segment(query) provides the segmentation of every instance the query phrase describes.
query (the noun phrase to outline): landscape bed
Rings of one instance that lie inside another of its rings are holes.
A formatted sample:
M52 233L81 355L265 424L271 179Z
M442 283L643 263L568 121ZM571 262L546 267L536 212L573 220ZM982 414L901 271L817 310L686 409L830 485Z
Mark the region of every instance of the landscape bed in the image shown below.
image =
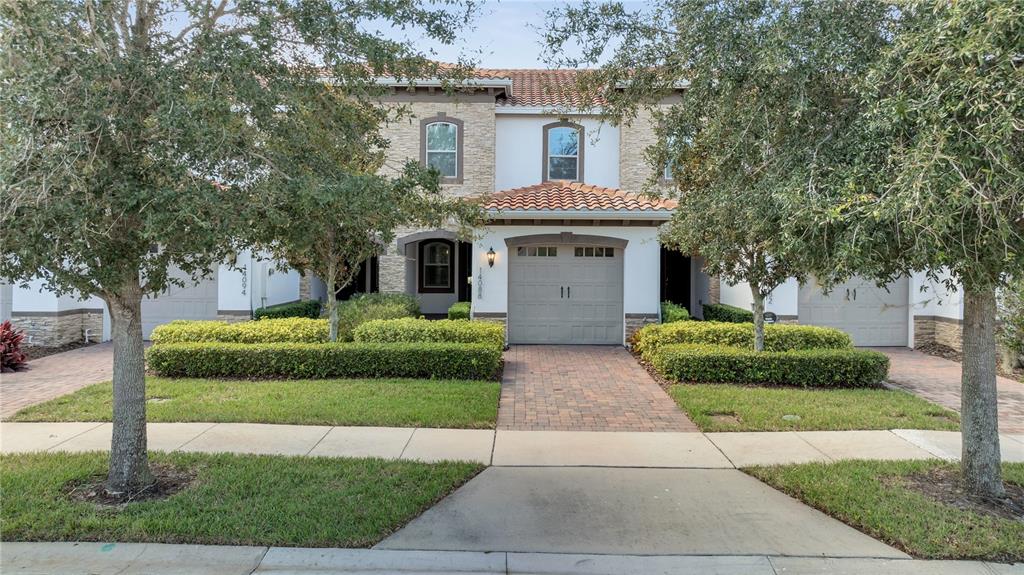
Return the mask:
M149 454L153 467L165 466L192 478L190 485L166 498L133 502L120 507L105 507L72 498L85 485L102 480L107 471L107 455L96 453L80 454L40 453L0 456L0 514L4 541L103 541L318 547L368 547L380 541L484 469L482 465L456 462L426 463L372 459L350 459L213 454Z
M266 381L150 378L146 379L147 420L151 422L231 422L318 425L492 429L496 422L500 384L486 381L383 379L349 379ZM19 411L10 419L25 422L111 421L112 412L112 386L109 382L89 386L75 392Z
M962 509L926 494L912 484L935 484L938 477L955 478L960 471L957 465L935 461L845 461L834 463L820 463L750 468L743 471L867 534L919 558L932 559L966 559L1011 562L1024 560L1024 522L980 513L970 509ZM1024 493L1024 463L1003 463L1004 478L1010 486Z

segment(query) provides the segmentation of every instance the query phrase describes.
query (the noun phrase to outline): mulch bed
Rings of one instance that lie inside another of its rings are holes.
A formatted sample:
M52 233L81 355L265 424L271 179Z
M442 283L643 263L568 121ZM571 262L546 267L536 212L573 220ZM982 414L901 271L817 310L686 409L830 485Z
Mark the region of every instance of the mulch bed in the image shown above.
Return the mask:
M988 500L969 495L965 492L959 469L940 466L925 472L896 479L904 486L940 503L965 511L969 511L980 515L1016 521L1024 521L1024 487L1005 482L1006 498L1001 500Z
M154 483L144 489L117 494L112 494L107 491L105 485L106 477L93 477L85 482L73 482L67 486L67 496L74 501L90 503L99 507L110 508L122 508L130 503L153 500L165 499L189 487L195 479L195 473L191 470L179 468L171 465L150 463L150 468L154 478Z
M60 353L90 346L96 344L96 342L73 342L62 346L54 347L47 347L32 345L33 346L23 345L21 350L27 357L29 361Z

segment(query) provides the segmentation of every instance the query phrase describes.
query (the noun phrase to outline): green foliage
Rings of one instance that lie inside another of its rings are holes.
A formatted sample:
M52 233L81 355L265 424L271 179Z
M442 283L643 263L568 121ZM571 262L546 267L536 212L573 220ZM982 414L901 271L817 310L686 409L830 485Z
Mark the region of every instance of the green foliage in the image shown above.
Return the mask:
M404 343L285 343L250 344L205 342L154 345L146 351L147 366L156 374L169 377L226 378L273 378L306 379L377 377L452 379L492 379L498 374L502 358L501 349L487 344L442 343L430 342Z
M314 343L327 341L328 327L326 320L303 318L285 318L233 323L218 321L201 321L179 320L155 327L150 337L155 345L195 342L252 343L297 342Z
M448 309L447 317L451 320L464 319L468 320L471 316L471 302L456 302Z
M338 326L338 341L352 341L355 328L367 321L413 317L419 315L419 305L415 297L405 294L370 293L372 294L358 294L340 304L338 310L339 319Z
M655 324L647 325L637 332L635 339L635 348L646 360L651 361L654 353L664 346L675 344L704 344L753 349L753 333L751 324L725 323L704 321L700 322L694 321L669 324ZM853 347L851 341L847 334L837 329L815 326L774 324L765 326L765 350L778 352L790 350L831 349L841 349Z
M1024 279L1016 279L1000 292L998 303L998 336L1002 344L1017 353L1020 357L1024 357Z
M669 301L665 301L661 303L661 319L662 323L673 323L673 322L689 320L690 316L688 310L684 307Z
M726 304L704 304L702 307L705 320L712 321L738 323L753 323L754 316L752 311L733 306Z
M678 382L754 384L763 385L784 385L806 387L865 387L879 385L887 376L889 364L888 356L872 350L848 349L798 349L787 351L755 351L729 346L706 344L675 344L662 347L651 355L651 363L662 376Z
M490 345L502 350L505 340L505 330L503 325L494 322L455 320L434 320L405 318L405 319L369 321L357 327L354 332L354 339L358 342L375 342L379 343L410 342L478 343Z
M818 246L804 242L805 234L792 226L804 203L791 197L798 193L815 193L827 181L837 159L845 157L852 143L848 133L861 108L854 82L876 57L885 40L884 22L890 9L883 3L776 0L765 2L678 1L664 0L629 10L620 2L585 3L556 8L548 13L546 38L549 61L556 66L593 68L577 76L584 100L603 99L602 112L614 122L646 121L641 112L650 112L658 126L658 141L647 149L651 191L667 192L680 201L671 222L661 230L662 243L686 253L701 253L707 273L731 284L747 282L762 299L791 276L801 280L807 271L804 255ZM660 182L667 165L672 181ZM666 96L679 95L677 102L666 105Z
M310 300L306 301L293 302L258 308L253 313L253 318L257 320L264 319L275 319L297 317L311 318L315 319L320 317L322 304L319 300Z

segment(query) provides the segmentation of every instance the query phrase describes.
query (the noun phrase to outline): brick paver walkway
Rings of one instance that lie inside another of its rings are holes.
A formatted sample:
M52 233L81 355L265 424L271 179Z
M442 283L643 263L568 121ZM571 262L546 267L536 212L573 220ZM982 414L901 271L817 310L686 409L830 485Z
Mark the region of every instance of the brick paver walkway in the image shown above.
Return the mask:
M29 362L29 370L0 375L0 418L6 419L22 408L70 393L88 385L112 379L112 367L113 345L107 342L44 357Z
M896 386L907 390L935 403L959 412L961 403L961 367L959 363L908 349L896 348L878 348L889 356L891 362L889 380ZM999 376L997 383L998 395L999 427L1001 432L1012 433L1024 433L1024 383Z
M511 347L505 355L505 367L498 419L498 429L525 430L627 431L697 431L696 427L679 409L675 403L624 348L609 346L558 346L523 345Z

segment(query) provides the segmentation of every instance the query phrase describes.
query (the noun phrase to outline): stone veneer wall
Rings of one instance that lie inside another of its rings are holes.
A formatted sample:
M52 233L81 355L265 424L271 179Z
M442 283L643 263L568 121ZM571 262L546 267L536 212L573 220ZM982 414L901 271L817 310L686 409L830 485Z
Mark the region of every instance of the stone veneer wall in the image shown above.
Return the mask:
M709 293L708 297L709 299L708 304L717 304L721 303L721 279L717 276L712 276L708 278L709 286Z
M422 101L401 102L410 110L412 115L384 128L383 134L391 142L386 163L385 173L396 173L407 160L420 160L420 121L424 118L435 117L439 113L461 120L463 124L463 183L443 185L444 193L458 197L477 196L494 192L495 138L495 106L492 98L478 95L448 97L427 94ZM406 291L406 255L398 252L396 243L392 242L378 258L380 292L399 293ZM404 228L397 231L396 239L420 231L425 228Z
M247 310L218 310L217 320L229 323L237 323L252 320L251 312Z
M26 342L31 338L31 345L43 347L57 347L76 342L84 341L86 330L89 330L90 341L97 342L101 340L103 333L103 309L75 309L56 312L13 312L11 320L13 327L26 333Z
M636 332L646 325L659 322L659 314L625 313L625 339L628 344Z
M914 316L914 336L915 346L927 343L938 343L962 352L962 321L957 319L938 316Z
M657 144L658 140L654 127L652 113L644 109L639 111L637 116L630 124L620 126L619 159L620 157L619 187L624 190L635 192L643 191L653 173L653 169L647 161L646 152L650 146Z

